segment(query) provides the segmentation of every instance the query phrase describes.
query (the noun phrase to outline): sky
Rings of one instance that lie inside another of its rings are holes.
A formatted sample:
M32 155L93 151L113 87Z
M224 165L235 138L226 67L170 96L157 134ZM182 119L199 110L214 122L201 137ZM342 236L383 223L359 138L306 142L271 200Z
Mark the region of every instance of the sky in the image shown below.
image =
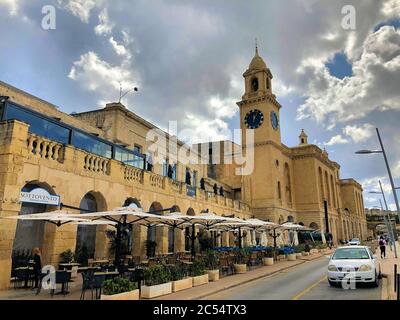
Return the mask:
M192 142L225 139L239 126L239 110L236 104L244 93L243 74L254 55L255 37L258 42L259 52L273 73L273 91L282 106L280 123L283 143L289 146L297 146L300 130L304 128L311 142L327 150L331 159L341 164L341 178L354 178L363 184L365 205L371 207L379 205L379 197L367 193L378 188L378 179L382 181L392 209L394 205L386 170L381 154L356 156L357 149L379 149L375 128L380 130L396 183L400 186L400 146L399 142L400 97L400 0L338 0L334 1L312 0L273 0L267 1L217 0L133 0L0 0L0 80L8 83L59 106L61 110L68 113L85 111L103 107L109 102L118 101L120 84L125 91L137 86L139 91L128 94L122 101L130 110L166 130L170 119L178 121L178 136L184 139L190 137ZM42 8L47 5L55 7L55 29L45 30L42 26ZM343 22L348 12L342 8L351 4L355 10L355 29L344 28Z

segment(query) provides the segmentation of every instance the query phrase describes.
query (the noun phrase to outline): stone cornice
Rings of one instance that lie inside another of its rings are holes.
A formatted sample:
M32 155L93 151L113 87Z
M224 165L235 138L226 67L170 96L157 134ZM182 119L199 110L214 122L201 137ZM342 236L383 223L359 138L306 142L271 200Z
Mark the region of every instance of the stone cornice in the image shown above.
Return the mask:
M276 99L275 95L271 94L264 94L266 95L252 97L250 98L245 98L241 101L237 102L237 105L240 107L244 106L248 104L251 104L263 102L269 102L271 103L279 109L282 107Z

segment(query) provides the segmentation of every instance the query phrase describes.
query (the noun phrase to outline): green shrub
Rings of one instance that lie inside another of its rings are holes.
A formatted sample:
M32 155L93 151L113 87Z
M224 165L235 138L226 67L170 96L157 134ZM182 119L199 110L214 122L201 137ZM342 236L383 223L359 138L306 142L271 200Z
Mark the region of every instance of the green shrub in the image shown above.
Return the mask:
M206 269L210 270L214 270L218 269L219 263L219 259L217 253L213 250L208 249L204 258L204 262Z
M193 277L200 276L206 274L206 266L204 260L205 259L197 259L193 261L193 263L190 269L192 278Z
M249 249L247 248L241 248L234 251L235 257L235 263L238 264L247 264L249 257Z
M166 266L160 265L156 265L145 270L144 275L145 284L148 286L152 286L161 284L166 283L171 281L171 275L170 271Z
M209 250L213 248L213 239L206 234L205 232L201 232L199 235L198 241L199 243L201 253L202 252Z
M75 254L75 261L79 263L83 266L88 266L88 264L89 254L86 246L84 244Z
M265 257L270 258L274 258L275 254L275 250L272 248L268 248L265 253Z
M305 246L304 244L300 244L294 247L295 253L301 253L305 251Z
M114 277L116 278L104 281L103 286L103 291L105 295L112 295L127 292L132 291L137 289L137 285L135 283L131 282L127 279L120 277Z
M69 263L73 261L74 259L74 253L69 249L60 254L60 263Z
M309 244L307 244L309 243L305 244L304 249L305 252L310 252L311 249Z
M179 263L178 263L173 266L169 266L167 267L169 271L171 281L176 281L184 279L187 275L188 273L188 269L186 265Z

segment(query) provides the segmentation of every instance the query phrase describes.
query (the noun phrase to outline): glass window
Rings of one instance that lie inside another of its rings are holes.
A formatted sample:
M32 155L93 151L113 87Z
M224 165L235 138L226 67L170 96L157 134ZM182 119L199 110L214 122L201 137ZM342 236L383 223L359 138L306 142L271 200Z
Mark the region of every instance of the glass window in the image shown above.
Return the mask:
M93 153L106 158L112 158L112 146L102 142L93 137L78 131L74 131L73 138L73 142L72 144L76 147L91 153Z
M134 152L138 154L142 154L142 147L140 145L136 145L136 143L134 147Z
M6 115L6 120L10 120L15 119L26 123L30 125L29 132L36 134L45 138L65 144L69 144L69 138L70 130L57 124L40 117L28 111L26 111L21 108L16 107L12 105L8 104Z
M118 147L116 147L115 152L115 159L124 163L125 164L133 166L137 168L143 169L144 167L144 158L133 153L132 151Z
M334 260L339 260L354 259L358 260L359 259L370 259L370 258L366 249L362 248L344 248L342 249L337 249L335 253L332 258Z

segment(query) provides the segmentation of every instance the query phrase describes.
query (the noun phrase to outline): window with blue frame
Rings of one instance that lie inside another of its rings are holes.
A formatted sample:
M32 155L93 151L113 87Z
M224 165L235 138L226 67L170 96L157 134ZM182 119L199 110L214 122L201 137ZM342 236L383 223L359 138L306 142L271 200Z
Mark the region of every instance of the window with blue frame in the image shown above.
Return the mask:
M93 153L106 158L112 158L112 146L105 143L87 134L82 133L78 131L74 131L73 133L72 144L76 147L91 153Z
M136 154L132 151L118 147L116 147L115 150L115 160L121 161L122 162L128 165L134 166L134 167L142 169L144 168L144 157Z
M30 133L36 134L45 138L65 144L68 144L69 142L70 129L64 127L46 119L38 116L33 113L16 106L12 104L8 103L7 106L6 111L4 116L5 120L18 120L26 123L30 125L29 130Z

